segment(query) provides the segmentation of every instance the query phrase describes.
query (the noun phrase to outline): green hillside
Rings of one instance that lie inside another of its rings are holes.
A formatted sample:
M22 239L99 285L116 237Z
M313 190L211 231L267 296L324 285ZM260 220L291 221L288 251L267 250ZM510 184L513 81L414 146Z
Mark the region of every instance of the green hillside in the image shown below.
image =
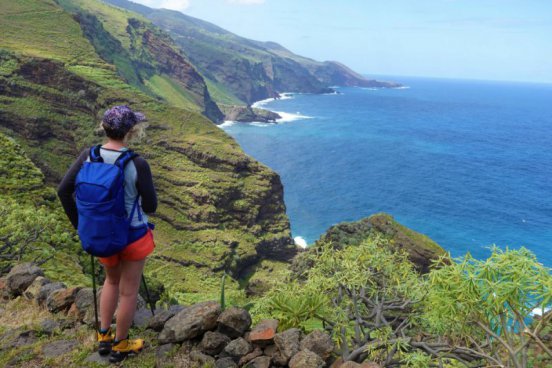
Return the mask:
M215 88L221 85L231 92L231 96L249 104L269 97L273 97L282 92L300 92L315 93L328 92L330 86L396 87L398 84L367 79L339 63L333 62L320 62L294 54L277 43L250 40L236 35L208 22L185 15L179 12L165 9L154 9L125 0L104 0L109 3L139 13L161 28L168 31L192 63L210 83L208 85L217 102L228 103Z
M151 162L160 201L158 213L153 220L157 225L156 238L156 254L149 262L146 273L153 279L163 283L170 296L184 300L209 298L218 290L221 272L225 270L237 278L248 267L264 259L285 259L294 254L280 180L274 172L245 155L235 141L200 114L163 103L145 93L142 89L125 81L119 68L102 59L74 16L52 1L27 0L15 2L2 0L0 4L0 31L3 36L0 40L0 132L15 139L44 174L47 183L55 185L73 160L82 149L103 139L97 135L98 122L105 109L113 104L127 104L149 117L147 140L134 148ZM160 76L151 83L157 85L170 84L176 89L183 87L173 79ZM240 295L238 281L228 281L229 295ZM103 29L118 28L106 25Z
M223 117L220 111L211 98L204 80L176 46L170 37L141 15L111 6L98 0L56 0L64 9L72 13L79 24L85 36L94 47L98 55L107 62L116 66L117 73L128 83L151 95L177 107L200 112L215 122L220 122Z

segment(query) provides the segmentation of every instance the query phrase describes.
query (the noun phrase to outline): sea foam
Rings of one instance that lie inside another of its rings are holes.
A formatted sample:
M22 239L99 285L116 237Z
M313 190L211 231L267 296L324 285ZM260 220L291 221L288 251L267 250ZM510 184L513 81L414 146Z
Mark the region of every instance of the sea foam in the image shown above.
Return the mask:
M230 127L236 124L236 121L225 121L221 124L218 124L217 126L222 129Z
M256 108L261 108L268 103L273 101L280 100L284 100L293 98L294 93L286 92L284 93L280 93L278 98L270 98L258 101L252 104L251 107Z
M295 236L297 237L294 237L294 241L295 245L296 245L302 248L307 248L308 246L307 242L306 241L303 237L299 236Z
M291 113L278 111L273 111L281 116L281 118L276 120L277 123L283 123L304 119L311 119L314 117L300 114L299 112L295 113Z

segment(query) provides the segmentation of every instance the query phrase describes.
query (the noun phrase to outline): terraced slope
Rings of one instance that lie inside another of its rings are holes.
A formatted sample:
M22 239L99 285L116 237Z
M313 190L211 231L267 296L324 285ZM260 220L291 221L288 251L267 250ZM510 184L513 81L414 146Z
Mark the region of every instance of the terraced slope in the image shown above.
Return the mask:
M225 269L237 278L243 270L265 259L286 259L296 252L290 237L289 223L285 211L282 185L277 174L244 154L236 142L199 113L169 105L151 97L119 76L120 68L101 58L91 42L85 36L77 20L54 1L22 0L17 2L0 0L0 97L0 132L16 139L44 174L47 183L55 185L81 149L101 140L96 131L100 116L107 107L116 104L127 104L146 115L150 122L147 140L134 148L150 161L160 199L160 208L154 220L157 224L157 247L155 255L147 267L147 274L164 285L170 296L178 298L181 302L211 298L218 292L220 275ZM238 295L238 281L231 281L227 284L231 295Z

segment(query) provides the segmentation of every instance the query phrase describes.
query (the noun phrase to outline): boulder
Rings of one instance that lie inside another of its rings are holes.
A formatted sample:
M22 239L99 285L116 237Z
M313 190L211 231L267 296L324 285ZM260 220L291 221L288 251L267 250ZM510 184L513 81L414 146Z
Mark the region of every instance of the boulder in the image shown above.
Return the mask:
M37 276L34 280L26 289L22 294L26 299L30 300L34 300L42 287L43 286L49 283L51 283L51 281L46 278L42 276Z
M334 349L334 343L329 335L320 330L315 330L306 336L305 336L301 342L300 347L301 351L307 349L312 352L318 355L324 360L328 359L332 353Z
M95 322L94 311L94 297L92 288L81 288L77 293L75 297L74 309L75 313L71 316L81 321L92 326ZM99 295L97 295L98 311L99 314Z
M253 350L251 344L241 337L240 337L227 344L224 350L225 353L233 357L241 357L249 353Z
M77 287L66 289L61 289L55 290L49 294L46 301L46 305L48 309L51 313L57 313L63 311L67 311L71 306L74 302L77 294L77 292L81 289Z
M141 308L136 311L133 318L133 326L136 327L141 328L145 328L149 323L153 316L151 310L148 308Z
M218 330L232 338L236 338L241 336L250 328L252 320L250 315L248 311L244 309L235 307L230 307L222 312L217 321L218 323Z
M217 360L216 360L215 364L215 368L238 368L238 365L234 362L233 358L229 357L225 357Z
M249 341L255 344L262 346L268 345L272 343L277 330L278 324L278 320L272 319L267 320L263 320L256 325L249 333Z
M242 366L256 358L262 355L263 355L263 353L260 347L256 347L254 350L247 354L241 357L238 364L240 365L238 366Z
M53 283L49 283L42 286L39 291L36 297L36 300L39 305L43 305L46 301L48 297L53 291L61 289L65 289L66 287L63 283L59 282L55 282Z
M268 345L270 346L266 346L263 350L264 355L271 357L277 352L277 349L275 345Z
M166 310L162 310L158 311L156 309L156 314L149 321L147 328L151 329L158 332L162 330L166 322L171 318L177 313L184 309L184 307L175 305Z
M18 296L22 294L32 283L38 276L44 276L43 271L37 266L31 263L24 263L14 266L6 276L7 286L12 296Z
M215 358L212 357L201 352L197 350L192 350L189 355L191 360L200 364L201 367L207 366L205 367L213 366L215 363Z
M300 348L301 331L297 328L293 328L280 333L279 333L274 336L274 342L277 349L272 358L274 362L278 365L285 366L293 356L299 352Z
M217 319L221 312L221 308L219 304L212 301L196 304L179 312L167 321L159 336L160 344L180 342L194 338L216 327Z
M321 368L325 366L325 363L323 359L315 353L307 349L303 349L292 357L289 362L289 368Z
M199 349L204 353L209 355L214 356L220 353L231 340L229 337L219 332L207 331L204 335L199 345Z
M255 358L245 365L246 368L270 368L271 358L267 356L258 356L260 357Z

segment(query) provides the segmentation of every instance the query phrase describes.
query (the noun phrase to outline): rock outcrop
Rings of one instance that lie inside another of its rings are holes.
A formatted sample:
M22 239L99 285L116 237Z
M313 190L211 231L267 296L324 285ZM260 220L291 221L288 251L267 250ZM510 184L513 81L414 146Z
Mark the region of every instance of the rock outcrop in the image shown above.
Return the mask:
M294 328L276 333L278 320L265 320L252 327L249 312L243 308L232 307L222 311L218 302L210 301L183 307L173 307L174 316L166 320L167 310L158 310L156 316L145 314L147 330L141 329L141 333L149 333L150 340L144 351L135 358L139 361L143 355L154 354L157 367L173 365L192 368L197 366L266 368L273 367L308 368L320 368L329 366L333 361L334 344L330 336L320 330L316 330L305 336L299 329ZM44 316L37 329L17 330L9 331L0 336L0 354L6 349L33 347L26 358L34 364L45 359L62 358L79 350L76 334L93 333L94 321L87 321L85 312L94 305L90 289L81 287L59 288L46 292L44 286L53 285L43 278L47 282L42 288L46 298L46 307L39 305L38 295L31 290L37 288L31 283L21 294L35 297L30 299L11 293L7 301L0 302L0 309L8 303L16 303L21 299L39 309L34 314L44 314L47 309L51 314ZM84 349L78 355L78 367L106 363L106 358L94 353L83 356ZM29 262L15 267L12 275L24 269L33 270L33 274L40 274L42 270ZM39 340L39 336L55 337L63 332L63 337L50 340ZM11 288L6 284L0 284L0 293ZM19 366L19 360L12 359L13 365ZM157 333L158 325L162 325L161 332ZM40 347L33 346L38 343Z
M330 242L337 247L357 243L365 239L372 233L378 233L390 240L390 245L393 249L405 251L418 270L423 273L427 273L433 261L437 260L439 257L446 256L445 250L428 237L422 234L408 228L395 221L393 217L387 214L381 213L353 222L343 223L332 226L326 232L320 239L320 241Z
M245 122L252 122L275 123L279 119L282 117L277 113L262 109L257 108L253 108L249 106L229 105L222 105L221 103L220 107L224 115L224 120L228 121Z

